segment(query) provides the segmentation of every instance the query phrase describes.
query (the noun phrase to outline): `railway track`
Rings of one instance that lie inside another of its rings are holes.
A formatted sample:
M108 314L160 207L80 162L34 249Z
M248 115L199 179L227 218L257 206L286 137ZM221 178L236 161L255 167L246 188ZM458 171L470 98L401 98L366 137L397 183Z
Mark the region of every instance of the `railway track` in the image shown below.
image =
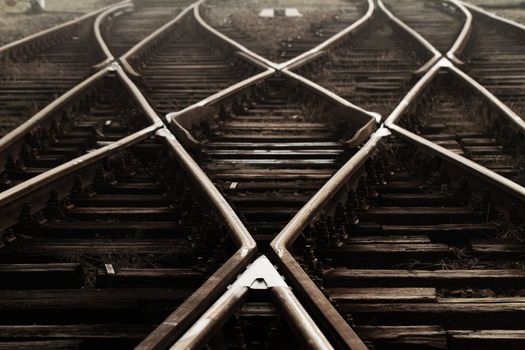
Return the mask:
M325 209L309 224L295 222L286 229L285 235L305 227L290 251L342 316L371 348L386 349L412 348L423 349L517 349L524 346L520 319L524 316L519 285L523 275L522 221L515 215L522 210L523 202L480 180L481 175L463 170L446 157L429 155L427 148L386 135L370 147L360 160L360 166L340 170L350 182L328 184L323 194ZM498 195L506 198L499 202Z
M0 76L1 85L0 90L0 136L4 135L22 123L46 105L85 79L92 73L91 66L99 63L100 54L93 42L93 23L98 11L78 19L7 45L0 48L0 58L3 67Z
M523 173L524 169L520 153L523 146L521 145L523 126L507 116L474 88L463 80L457 71L450 71L442 70L437 72L432 80L407 112L403 114L399 124L409 130L457 154L467 158L523 186L524 182Z
M291 290L268 259L263 256L254 261L221 298L199 320L183 337L172 346L176 348L193 347L199 348L206 347L213 348L227 346L233 348L249 348L274 347L278 349L311 347L322 348L331 348L331 344L312 321ZM309 327L304 327L305 323L310 322ZM253 283L257 284L257 288L253 288ZM222 301L227 301L226 306Z
M274 77L244 88L225 100L219 100L205 107L205 111L189 111L171 119L177 134L188 131L194 136L196 143L188 146L196 149L195 158L225 195L259 243L265 247L293 216L357 149L360 143L373 131L374 117L354 107L347 107L331 101L328 96L310 92L308 85L304 86L296 80ZM180 130L178 120L189 129ZM188 121L196 118L200 123ZM289 91L296 91L291 97Z
M457 66L463 58L475 75L476 64L466 60L481 39L479 19L504 27L511 25L475 12L473 33L468 37L469 16L457 1L443 7L420 1L411 8L407 2L368 2L368 10L352 0L342 16L312 27L313 32L261 57L262 50L232 28L212 28L201 18L202 3L162 1L122 3L0 51L7 61L26 59L47 64L46 50L59 50L49 56L77 63L79 73L63 75L70 81L47 102L42 98L36 114L0 141L0 278L0 349L104 349L297 348L371 350L410 349L523 349L525 341L523 288L525 261L524 233L523 120ZM91 47L84 62L58 47L70 39ZM514 59L504 72L517 75L511 84L520 85ZM267 58L292 59L279 66ZM26 96L5 101L29 103ZM495 87L476 76L491 92Z
M331 4L324 4L328 7L334 7L334 14L327 18L317 22L311 23L309 30L289 39L284 40L279 43L272 43L257 37L262 33L257 33L257 25L249 30L241 27L235 22L236 11L232 11L228 19L223 23L218 23L213 26L223 34L258 54L273 61L280 62L284 62L294 58L307 51L315 47L354 23L366 12L366 1L358 0L352 0L338 6L331 6ZM278 31L287 31L286 26L295 26L296 19L292 18L287 20L285 16L281 21L272 20L276 23L274 28ZM209 22L214 22L207 17L213 17L213 9L207 9L205 18Z
M428 58L428 52L416 48L417 41L405 33L389 20L385 14L377 12L360 28L339 42L335 48L329 48L329 52L304 65L299 62L291 69L357 105L387 116L407 90L408 86L413 82L413 73L423 66Z
M488 11L495 13L500 16L504 17L523 24L525 21L525 3L518 1L506 1L501 3L479 2L473 2L472 4L476 5Z
M107 19L104 28L105 33L104 37L115 57L120 57L147 36L170 21L185 8L193 3L189 0L181 0L177 1L165 2L161 1L135 2L133 8L126 9L125 12L117 11L114 15Z
M410 1L386 1L385 3L392 12L394 14L406 24L418 32L432 44L440 52L445 53L450 49L456 40L462 28L464 21L461 11L451 3L441 3L430 1Z
M41 188L30 195L40 193L41 197L24 198L20 216L11 217L10 223L3 221L3 237L8 244L0 251L1 275L3 275L1 313L5 316L1 326L2 346L16 348L31 345L47 349L66 348L129 348L135 346L166 317L189 297L236 249L225 228L218 220L215 210L196 199L200 189L194 185L174 159L173 152L167 143L148 139L59 178L47 188ZM3 206L3 210L18 210L19 203Z
M229 46L212 35L201 26L195 15L195 11L192 7L186 9L179 17L155 36L138 45L124 56L128 70L139 79L145 95L151 104L160 115L165 115L171 112L181 110L194 104L258 72L262 69L238 54ZM161 48L155 50L152 45Z
M2 189L4 190L40 175L71 160L113 143L154 123L147 111L142 108L136 92L128 88L121 69L115 70L108 68L97 73L43 110L0 141L0 150Z
M524 30L522 26L493 17L479 9L468 6L468 8L473 15L473 25L472 32L464 50L460 56L466 64L465 70L501 100L520 115L525 114L525 106L523 102L523 67L521 63L525 54L525 45L522 38Z

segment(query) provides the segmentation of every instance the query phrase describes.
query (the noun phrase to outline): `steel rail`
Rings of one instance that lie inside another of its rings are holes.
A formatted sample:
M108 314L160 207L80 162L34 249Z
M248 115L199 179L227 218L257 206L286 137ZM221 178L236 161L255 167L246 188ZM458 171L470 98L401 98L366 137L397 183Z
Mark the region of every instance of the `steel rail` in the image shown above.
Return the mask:
M6 206L15 203L20 205L24 198L32 195L38 191L45 190L55 182L113 154L128 148L154 135L164 140L169 146L181 166L196 187L202 194L207 203L216 210L218 216L224 223L233 240L239 247L235 254L224 264L172 314L152 333L139 345L136 349L160 349L188 327L199 317L251 260L256 252L256 244L234 211L218 190L182 146L164 126L152 125L121 140L64 164L10 189L0 194L0 212L7 211L14 224L18 216Z
M124 73L121 67L117 65L110 65L100 70L65 93L38 112L35 115L0 139L0 168L5 164L5 155L17 147L26 135L53 117L55 113L65 107L69 103L85 92L113 72L116 72L117 76L129 92L135 99L137 104L141 106L146 117L153 126L160 127L163 123L146 101L146 100L139 90Z
M136 143L153 136L160 126L156 125L151 125L124 138L109 145L103 147L92 152L69 161L19 184L5 191L0 193L0 208L28 194L53 182L61 177L68 175L111 154L129 147Z
M202 189L207 201L217 208L219 215L224 221L230 232L234 233L233 238L239 247L239 253L242 258L250 255L255 252L256 245L254 240L231 206L206 174L195 161L182 145L168 129L164 127L158 130L157 135L162 137L166 140L173 150L177 159L182 167L187 173Z
M185 15L191 11L196 4L204 0L200 0L192 4L187 7L181 12L172 20L166 23L162 26L144 38L119 58L119 62L127 73L133 77L140 77L141 75L134 69L130 63L130 61L133 57L138 55L142 53L155 44L158 40L164 36L178 24Z
M428 152L445 160L484 182L488 183L521 203L525 203L525 188L503 177L472 161L444 148L413 133L397 125L389 123L387 126L395 135L415 145L427 150Z
M54 111L86 88L103 77L110 70L116 70L119 78L123 80L124 84L142 106L148 118L152 121L153 125L112 144L107 146L55 168L5 192L0 195L0 206L4 208L6 204L14 201L24 196L88 165L92 164L113 153L131 146L149 137L154 134L165 139L171 147L182 166L201 190L207 200L218 212L219 216L224 222L233 239L239 247L238 251L210 278L152 333L138 346L149 349L160 347L164 341L170 341L175 336L180 333L202 314L225 287L251 260L256 251L256 244L236 214L209 179L167 129L163 129L163 123L137 88L123 71L118 64L114 64L111 68L107 67L101 73L55 103L47 112ZM191 9L191 5L187 10L178 16L171 24L177 23L181 17ZM150 37L167 30L167 25L153 33ZM135 52L143 47L139 44L134 48ZM39 124L39 120L32 119L32 123ZM104 13L105 17L115 9ZM103 17L99 17L98 27ZM27 128L32 124L28 123ZM142 44L146 44L146 39ZM42 113L42 118L46 115Z
M500 100L482 85L475 80L470 76L461 70L454 66L448 68L458 76L464 81L472 86L476 89L488 100L515 126L521 133L525 133L525 121L516 113L504 103Z
M267 68L267 70L233 85L210 96L192 105L187 107L180 111L168 113L165 118L168 124L174 128L176 136L185 144L191 147L196 147L200 144L199 141L194 138L188 128L182 124L180 119L187 115L197 111L202 108L212 105L226 99L231 96L247 88L264 80L275 73L274 68Z
M465 22L459 35L455 42L446 55L448 59L452 61L455 65L461 66L465 63L460 59L458 57L462 52L465 48L467 44L471 34L472 30L473 17L469 10L465 7L461 1L453 0L447 0L458 8L459 8L465 17Z
M256 244L234 211L211 181L176 139L167 129L135 85L134 85L119 65L115 64L105 70L114 69L150 119L154 124L118 141L75 159L35 177L0 194L0 208L6 208L7 205L46 187L59 179L71 174L108 156L132 146L143 140L155 135L165 140L172 150L176 158L210 205L217 211L219 217L224 223L234 241L239 247L236 253L149 336L141 344L139 348L152 349L161 347L164 342L169 342L193 323L208 307L227 285L251 260L256 251ZM104 75L104 71L96 74ZM18 216L13 215L13 221Z
M470 86L485 99L489 101L519 132L525 134L525 121L521 118L505 104L501 101L484 87L467 74L457 67L447 59L443 58L426 73L413 87L405 96L384 123L388 125L395 124L406 110L439 73L441 70L445 70L459 78Z
M488 11L480 7L461 0L447 0L452 1L459 3L469 10L469 11L473 11L481 15L505 24L510 26L515 29L517 29L521 31L525 31L525 25L504 17Z
M281 309L287 322L291 327L293 331L303 344L306 349L329 350L334 348L304 307L294 294L289 286L277 286L270 289L276 303Z
M312 91L325 97L332 102L351 111L353 117L368 117L368 121L363 121L363 125L355 134L351 139L342 141L349 147L357 147L363 143L375 130L380 123L382 118L379 113L366 110L350 102L327 89L311 81L306 78L287 69L283 69L282 73L303 86Z
M359 172L361 167L374 153L382 138L391 135L387 129L380 128L358 152L340 168L292 219L275 238L270 244L270 254L276 261L300 296L305 300L304 304L311 307L314 315L321 320L321 324L328 328L328 333L338 340L339 348L355 350L363 350L367 347L334 307L290 253L289 249L304 230L347 183Z
M506 178L472 161L409 131L397 125L397 122L406 111L423 91L439 73L442 70L446 70L455 75L470 86L492 104L520 133L525 134L525 122L498 99L466 74L456 67L446 59L444 58L433 67L416 84L403 99L390 115L385 122L385 126L398 136L410 142L426 149L432 153L454 164L460 168L483 180L493 185L509 195L521 201L525 201L525 188Z
M464 65L464 63L458 58L466 47L473 27L473 19L472 12L497 22L508 26L513 29L525 32L525 25L503 17L488 11L480 7L461 0L446 0L449 2L459 7L466 17L469 24L468 28L463 27L462 37L458 38L458 41L454 47L447 53L447 57L453 62L459 66Z
M71 160L21 183L5 191L0 193L0 208L27 194L35 189L48 184L61 177L99 160L116 151L124 149L155 134L164 124L154 111L140 91L118 64L112 64L97 72L54 101L17 128L4 137L0 139L0 154L5 153L10 147L14 147L29 132L43 123L55 113L81 94L112 72L116 72L117 76L128 91L134 98L136 103L140 106L151 125L108 145L89 153Z
M228 43L235 48L265 65L279 71L284 69L306 64L320 55L324 54L324 50L338 43L346 38L346 36L360 28L373 14L375 10L374 0L367 0L368 7L367 11L362 17L352 24L326 40L322 43L294 58L282 63L273 62L265 58L228 37L207 23L200 14L199 8L205 1L201 0L195 9L197 19L202 26L211 33L222 40Z
M378 5L381 10L390 20L395 26L406 33L410 36L414 38L417 43L432 56L428 61L417 70L414 74L419 75L424 73L438 62L441 57L441 53L422 36L395 16L392 12L387 9L382 0L378 0Z
M168 346L203 313L207 310L212 303L233 279L252 259L256 252L257 247L255 242L235 212L209 178L187 152L177 139L165 127L157 130L157 136L164 138L174 152L176 158L188 175L194 180L206 199L217 211L219 216L225 224L234 241L240 248L196 291L136 347L137 350L163 349ZM163 124L161 119L157 115L136 86L127 76L124 71L119 69L123 79L141 103L143 107L156 120L156 125ZM150 39L161 35L174 25L179 22L182 17L192 9L193 4L172 21L150 35ZM127 53L137 52L147 45L148 37ZM227 95L228 91L223 90L221 96ZM267 74L273 73L273 69L268 69ZM234 85L230 90L236 90Z
M440 52L436 49L422 36L399 19L388 10L381 0L377 0L377 7L386 17L389 21L401 31L412 37L417 44L425 51L432 56L428 61L414 72L414 74L419 75L423 74L435 64L442 56ZM303 66L322 56L325 52L322 50L317 50L310 55L302 59L287 65L279 69L287 69L290 71L294 70ZM375 15L377 15L376 6L369 14L368 14L359 21L355 23L353 28L350 27L346 29L344 34L337 38L337 42L344 40L348 35L353 33L360 28ZM334 43L330 43L323 48L326 49Z
M382 12L386 15L388 19L403 31L416 40L422 48L431 54L432 56L426 63L414 72L415 75L421 75L433 67L442 57L441 53L436 49L424 38L418 33L400 20L395 16L386 8L381 0L378 0L378 6ZM333 100L346 105L363 110L359 107L355 105L331 91L308 79L292 71L322 56L324 51L317 51L311 55L286 67L282 68L281 72L286 75L294 78L322 92L328 96ZM379 124L382 116L375 112L366 111L366 112L374 115L374 116ZM359 26L354 27L352 31L347 32L346 35L352 33L367 21L363 21ZM374 12L372 10L371 16Z
M239 247L236 253L225 263L195 292L167 318L147 337L134 349L139 350L155 350L166 349L212 305L213 300L217 299L227 286L248 264L252 259L256 252L257 247L255 241L230 205L207 176L179 142L167 129L163 128L156 133L165 139L174 151L177 159L181 165L202 190L205 197L218 212L220 217L226 224L234 240Z
M153 109L139 89L126 74L123 69L119 64L114 64L115 69L118 75L124 84L129 93L133 96L144 112L146 116L152 124L160 127L164 125L162 120Z
M204 0L200 0L189 6L175 17L175 18L158 29L146 37L118 59L128 75L137 78L141 76L133 67L130 62L133 58L142 54L150 47L154 45L178 25L191 12L198 23L207 31L209 31L207 27L201 24L202 20L199 16L197 6ZM221 42L233 48L233 54L238 56L258 67L262 70L267 70L272 68L269 65L257 58L252 56L247 50L240 50L236 45L232 45L232 40L226 37L217 37L213 31L209 33Z
M309 201L294 217L270 244L272 257L274 257L285 274L299 294L313 310L312 314L321 319L320 324L330 328L328 334L337 335L340 342L350 349L367 349L359 338L315 284L291 254L289 249L308 225L319 216L326 205L330 203L347 184L356 182L361 174L363 166L367 160L371 158L386 138L394 134L427 153L437 157L475 178L490 185L497 190L499 195L504 194L503 200L520 204L525 203L525 190L514 184L508 184L508 180L497 177L480 166L407 131L394 124L385 123L387 128L380 128L370 139L365 146L348 161ZM426 75L431 75L435 73L434 69ZM349 343L350 339L354 343Z
M275 63L252 51L223 34L219 31L214 28L205 21L200 14L200 8L205 0L200 0L194 7L194 15L198 23L206 30L211 34L234 49L244 53L249 56L258 61L265 66L278 70L278 64Z
M265 256L261 256L255 261L248 268L210 308L169 350L195 350L203 348L217 330L229 319L246 300L253 289L260 292L264 290L272 294L275 303L281 308L286 320L298 337L303 340L306 349L326 350L333 349L333 347L298 300L275 268Z
M83 22L95 18L100 14L114 7L129 3L132 1L130 0L124 0L124 1L104 7L86 14L80 17L41 31L15 41L0 47L0 58L6 56L10 55L17 51L17 50L24 49L29 46L47 38L57 35L64 31L74 28Z
M325 51L331 47L336 45L342 41L345 40L348 35L360 29L373 15L376 10L374 0L367 0L368 8L365 14L359 19L343 30L336 34L317 46L286 62L279 64L277 68L280 70L288 69L292 71L295 67L302 66L324 54Z
M199 148L200 142L194 138L190 131L182 120L193 113L198 113L202 108L214 105L242 91L255 84L264 81L276 72L271 68L266 71L244 81L234 85L208 98L177 112L169 113L166 117L168 123L174 131L176 136L185 144L191 148ZM342 142L348 147L357 147L369 137L374 131L381 118L379 114L365 110L345 100L314 83L296 74L285 69L282 73L286 75L292 82L298 83L315 93L339 106L344 108L351 114L348 118L352 119L360 125L362 125L352 138ZM203 120L199 118L199 123Z
M116 16L120 15L123 11L128 10L133 8L133 5L130 3L125 3L110 8L99 15L96 19L94 23L94 29L95 39L97 42L105 57L105 59L94 68L98 69L105 66L110 64L115 61L115 58L103 37L101 28L103 24L103 22L107 21L110 16Z
M86 79L53 101L22 124L0 139L0 154L4 153L10 147L18 141L22 139L26 134L52 116L54 112L58 111L62 108L69 102L102 79L108 74L110 68L106 67Z

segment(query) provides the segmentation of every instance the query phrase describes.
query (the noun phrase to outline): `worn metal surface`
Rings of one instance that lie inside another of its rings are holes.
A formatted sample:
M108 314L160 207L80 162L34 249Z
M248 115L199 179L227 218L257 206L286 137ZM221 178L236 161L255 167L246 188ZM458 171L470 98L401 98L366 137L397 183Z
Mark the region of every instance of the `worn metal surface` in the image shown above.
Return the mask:
M114 74L140 107L148 122L147 126L117 141L67 162L0 193L0 211L5 217L2 228L15 224L25 202L33 200L33 195L41 202L47 187L51 184L67 187L72 183L71 175L121 151L153 137L168 145L174 157L199 194L217 212L238 250L148 336L139 344L138 349L198 349L203 347L247 300L251 291L264 291L270 295L301 344L309 349L368 349L365 344L302 267L290 249L304 231L347 186L363 174L364 166L389 139L394 135L427 154L432 155L487 186L499 202L515 203L521 211L525 198L524 188L474 162L456 154L399 126L398 121L441 71L453 75L470 86L482 98L492 105L522 134L525 130L525 124L519 116L481 85L455 66L463 64L458 57L468 42L472 24L470 9L518 28L523 27L457 1L450 0L466 16L463 29L445 58L424 38L392 14L380 0L376 4L369 0L367 13L356 22L320 45L285 63L277 64L251 51L220 33L205 22L199 12L203 0L190 5L172 20L145 38L117 60L100 33L108 16L130 8L130 2L123 2L0 48L0 56L5 57L52 39L81 22L93 20L96 41L105 58L96 73L59 98L0 141L0 157L4 159L8 151L55 112L109 74ZM199 149L200 141L191 134L193 125L210 122L215 116L204 110L220 104L231 105L238 94L269 79L282 76L338 106L343 117L359 126L352 138L341 141L358 150L319 190L270 243L270 255L285 276L285 280L266 257L260 257L251 264L258 248L256 242L233 208L184 147ZM363 109L291 71L316 59L363 26L380 10L403 37L407 36L431 58L416 72L424 75L398 104L382 126L375 130L382 116ZM176 29L185 16L193 16L197 22L213 39L262 72L225 89L187 108L168 114L167 119L175 134L171 133L129 76L138 79L140 75L129 62L147 56L171 31ZM105 267L113 276L115 272L111 264Z

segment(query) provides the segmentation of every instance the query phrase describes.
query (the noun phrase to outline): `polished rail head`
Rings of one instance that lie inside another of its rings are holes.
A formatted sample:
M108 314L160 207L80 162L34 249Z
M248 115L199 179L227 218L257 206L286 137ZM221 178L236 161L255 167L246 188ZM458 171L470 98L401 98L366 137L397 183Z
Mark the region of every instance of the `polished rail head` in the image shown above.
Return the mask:
M395 25L410 36L415 39L418 44L431 55L430 59L414 73L418 75L422 74L432 67L442 57L441 53L422 36L395 16L392 12L387 9L382 0L378 0L378 5L381 10L391 21Z
M130 147L154 135L163 139L170 147L175 157L211 206L217 211L218 215L223 221L234 241L239 247L238 251L209 279L165 322L147 339L145 349L152 349L152 342L156 344L177 332L181 332L198 318L211 304L214 295L218 297L220 293L226 286L251 260L256 251L256 244L234 211L210 180L168 130L156 124L144 129L121 140L64 164L4 192L0 194L0 207L4 207L10 203L44 188L56 181L115 153Z
M110 64L116 60L105 40L102 34L102 28L103 22L107 20L111 16L117 16L124 11L133 9L133 5L130 3L125 3L114 6L103 12L97 17L94 23L94 27L95 39L97 42L105 57L105 58L102 62L95 66L97 70Z
M45 107L19 126L0 139L0 168L4 165L5 158L3 156L4 154L11 153L16 149L27 135L35 129L49 121L50 118L54 117L56 113L65 107L105 78L111 73L116 73L117 77L126 89L134 99L136 103L141 109L150 125L159 128L164 125L162 121L153 110L139 90L126 75L118 64L112 64L100 70L68 91Z
M458 66L465 65L458 57L466 47L473 27L473 18L472 14L473 12L477 14L509 26L520 31L525 31L525 25L500 16L468 2L459 0L446 0L458 7L464 14L466 18L466 22L464 27L453 48L447 53L447 57Z
M443 57L439 62L434 65L412 88L405 96L384 123L388 126L395 124L406 110L432 81L442 69L447 71L460 79L467 84L480 95L494 106L497 110L501 112L504 117L509 120L516 129L521 133L525 134L525 121L505 104L474 79L457 67L450 61Z
M256 244L236 214L218 190L202 171L195 162L167 129L153 125L112 144L64 164L8 190L0 194L0 208L5 208L10 204L21 205L24 197L31 196L37 192L42 192L51 184L114 154L153 136L163 139L172 151L172 153L186 173L193 181L194 186L199 190L208 204L218 213L218 217L223 221L230 235L239 248L235 254L224 264L195 292L154 332L144 341L145 349L152 349L177 332L181 333L188 327L204 312L226 287L241 271L251 260L256 252Z
M389 116L385 122L385 125L391 125L396 123L407 108L421 94L425 87L429 85L439 72L441 70L445 70L456 76L469 85L492 104L497 109L522 133L525 133L525 121L505 104L490 92L486 88L456 66L446 58L443 58L438 62L429 70L426 73L412 88L399 103L394 110Z
M0 47L0 57L7 54L11 51L15 50L28 44L32 42L53 34L61 31L68 28L73 27L83 22L94 18L103 12L115 6L121 6L119 5L129 4L132 0L124 0L124 1L104 7L104 8L88 13L78 18L72 20L44 30L20 39L13 42Z
M32 178L17 185L5 191L0 193L0 207L4 206L36 190L45 186L62 177L70 174L79 169L96 162L105 157L116 152L127 148L137 143L154 135L158 127L153 125L134 133L120 140L63 164Z
M451 164L469 174L495 187L499 191L508 195L518 202L525 203L525 189L498 175L494 174L477 164L437 145L394 124L390 123L380 128L360 150L323 186L283 229L271 243L272 252L277 258L281 259L289 254L288 249L295 241L301 233L320 213L325 205L329 203L343 186L354 178L367 160L371 158L377 150L379 145L385 140L393 135L400 137L409 143Z
M140 91L124 72L118 64L114 63L97 72L54 101L0 140L0 153L4 152L17 143L28 133L46 120L72 100L100 81L110 73L115 72L117 77L132 96L137 104L141 108L151 125L108 145L56 167L1 193L0 194L0 207L38 188L50 183L60 177L69 174L82 167L95 162L108 155L131 146L155 134L158 129L165 125L154 111Z
M359 117L363 117L361 121L363 125L355 134L351 139L342 141L347 147L354 148L362 144L374 132L381 121L381 116L379 113L368 111L355 105L312 81L286 69L283 69L282 73L292 79L309 89L325 97L329 100L350 112L351 112L354 118ZM368 117L367 121L363 120Z
M377 145L384 137L390 136L390 132L386 129L381 127L372 135L365 145L334 174L328 181L307 203L292 219L273 240L270 245L276 256L281 257L285 252L295 241L301 233L310 223L322 209L336 194L355 173L361 165L373 155Z
M62 108L68 103L105 77L111 69L107 67L97 72L68 91L45 107L19 126L0 139L0 153L5 152L7 148L8 148L20 140L30 131L46 120L48 118L55 112Z
M121 80L123 81L126 88L129 92L133 96L144 112L146 116L153 125L160 127L164 125L163 121L161 119L154 110L143 95L140 90L131 80L125 73L122 67L118 64L114 64L113 68L114 68Z
M175 156L188 175L192 178L201 190L206 200L215 208L226 225L233 239L239 247L238 251L195 292L135 348L139 350L166 349L189 327L211 306L213 302L227 286L252 259L256 252L256 243L233 209L212 182L178 141L167 129L163 128L157 131L157 136L164 138L174 152Z
M256 246L255 240L251 236L246 228L230 205L205 173L188 153L180 143L166 127L158 130L157 135L163 137L169 144L174 151L177 159L181 165L186 171L195 181L203 191L206 198L218 211L223 220L225 221L230 232L234 233L234 239L237 244L244 249L243 256L247 256L251 252L255 250Z
M223 292L235 277L239 275L242 271L250 262L255 254L255 250L251 251L244 248L241 248L231 257L211 276L206 280L202 286L189 297L134 349L137 350L163 350L167 349L204 313Z
M186 8L173 19L156 30L144 38L119 58L119 60L126 73L134 77L140 77L140 75L132 66L129 61L132 57L138 54L154 43L158 38L163 36L168 32L175 26L198 4L204 0L200 0L192 4Z
M484 16L511 26L514 28L525 31L525 25L504 17L498 15L494 13L488 11L480 7L465 1L457 0L448 0L453 1L462 5L469 10L475 12Z
M275 268L265 256L261 256L254 262L245 271L213 305L170 349L177 350L201 349L226 320L231 316L246 299L251 290L267 291L273 294L275 302L280 306L286 320L295 331L305 342L306 348L311 349L328 350L333 348L330 343L297 299Z
M194 138L183 119L192 114L197 115L209 115L207 107L218 103L253 85L263 81L275 74L274 70L270 68L265 72L261 73L232 86L179 112L169 113L166 117L168 123L174 131L176 136L188 147L198 149L200 146L200 142ZM346 147L357 147L361 144L373 133L381 119L380 115L374 112L367 111L345 100L305 78L286 69L281 72L291 81L297 83L316 94L342 108L349 114L348 119L352 118L360 127L359 129L351 139L342 141ZM203 117L198 120L203 121Z
M152 45L158 40L165 35L177 25L191 12L197 22L208 32L224 44L234 48L236 55L258 67L262 70L267 70L272 69L265 61L260 59L263 57L255 57L247 50L241 50L238 48L242 47L230 39L221 34L217 35L213 28L208 28L206 23L201 18L198 10L199 6L204 0L200 0L187 7L172 20L161 27L149 35L138 43L127 52L119 58L119 60L126 72L128 74L134 77L140 77L140 73L135 70L130 62L133 57L138 55Z
M470 37L472 30L473 17L469 10L465 7L461 1L453 0L447 0L451 3L458 8L462 12L465 17L465 22L459 35L455 42L446 55L448 59L452 61L455 65L461 66L465 64L458 58L466 46Z
M482 85L476 81L466 73L454 66L450 66L448 69L459 77L464 81L475 89L479 91L482 96L492 103L493 106L497 109L513 124L515 128L523 134L525 134L525 121L521 117L489 91Z
M323 54L324 51L335 45L345 39L350 34L361 28L373 15L376 10L374 0L367 0L368 7L366 13L358 20L349 26L317 46L288 61L278 65L278 69L281 70L287 69L292 70L304 65Z
M398 136L403 139L452 164L474 177L493 186L502 192L507 194L512 198L521 203L525 203L525 188L482 166L445 148L423 138L395 124L390 124L388 127L394 135Z
M406 111L413 101L415 101L425 88L432 81L442 68L448 65L452 66L452 63L446 59L442 59L428 70L416 83L402 99L395 108L385 121L385 125L387 126L397 122L398 120Z
M250 50L244 46L231 39L220 32L207 23L202 17L200 13L200 8L204 1L205 0L201 0L195 5L194 10L194 15L201 27L217 38L221 41L225 43L239 51L247 55L252 57L254 60L258 61L266 67L276 69L278 69L278 65L273 62Z
M313 310L312 314L323 318L323 324L332 326L331 333L339 334L341 338L359 340L357 336L324 296L288 250L307 226L319 216L325 206L335 199L340 190L347 184L356 181L361 175L364 164L368 161L392 133L420 149L426 153L439 158L458 169L483 182L488 184L494 189L516 203L525 203L525 194L524 189L488 172L480 166L462 158L451 152L443 149L395 125L390 125L390 130L386 128L379 129L362 149L357 153L328 181L294 217L271 243L271 252L299 295L306 300ZM426 80L436 74L436 68L427 73ZM358 343L345 345L349 348L360 348Z
M330 100L339 105L348 107L368 116L379 124L382 118L380 114L376 112L366 110L350 102L329 90L314 82L286 68L282 72L284 75L298 82L302 85L320 94L326 96Z
M443 58L426 73L407 94L387 119L384 125L395 134L413 144L422 147L456 165L464 170L481 179L496 186L501 190L514 197L521 200L525 200L525 188L502 176L472 161L409 131L396 124L402 116L417 99L423 91L434 79L438 75L440 71L445 70L454 75L470 86L476 92L490 103L495 108L521 133L525 133L525 122L504 104L477 82L455 66L447 59Z
M188 128L184 126L181 120L185 115L196 112L201 109L219 102L245 89L266 79L274 74L275 70L272 68L268 68L267 70L218 92L211 96L179 111L166 114L166 121L175 131L177 137L187 145L192 145L192 147L197 147L200 143L192 135Z
M292 219L275 238L270 245L272 254L276 259L288 278L292 281L293 286L303 298L308 299L308 305L314 309L316 315L322 319L324 324L331 329L331 332L345 348L355 350L365 350L366 346L319 289L297 262L288 249L293 244L303 231L335 196L344 185L359 171L361 167L374 153L382 138L391 135L387 129L380 128L360 150L348 161L329 180Z
M299 66L306 64L320 55L322 55L324 50L343 40L347 36L362 26L373 14L375 10L374 0L367 0L368 8L366 13L358 20L348 27L336 34L317 46L290 60L279 64L271 61L229 38L214 28L205 21L200 14L200 6L205 2L202 0L195 8L195 15L201 26L217 37L249 56L263 64L278 71L286 68L293 69Z

